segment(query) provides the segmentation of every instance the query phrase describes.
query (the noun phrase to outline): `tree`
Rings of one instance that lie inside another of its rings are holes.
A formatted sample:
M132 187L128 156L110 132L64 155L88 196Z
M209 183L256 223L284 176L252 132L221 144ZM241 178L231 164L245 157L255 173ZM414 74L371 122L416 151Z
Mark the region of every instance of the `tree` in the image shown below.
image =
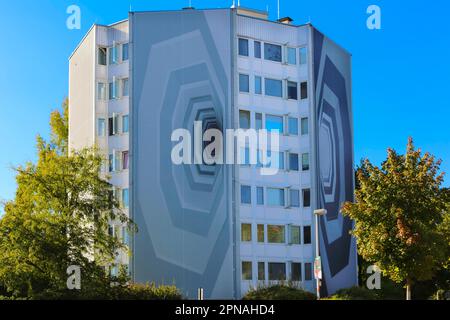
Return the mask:
M62 105L62 112L59 110L55 110L51 113L50 117L51 139L51 143L54 149L58 154L62 155L66 155L68 152L68 146L69 124L69 118L68 99L66 98Z
M444 190L440 188L443 180L443 173L439 173L440 161L428 153L422 154L420 149L416 150L410 137L407 146L406 155L400 155L390 148L386 159L379 168L366 159L357 173L360 188L355 191L356 203L345 202L341 212L356 221L352 233L357 239L359 254L368 261L377 265L386 276L398 283L406 283L407 299L411 299L411 288L414 282L431 279L448 258L448 248L449 244L442 229L443 223L448 215L445 208L448 203Z
M49 298L61 297L70 298L97 298L107 296L112 282L123 283L128 279L124 269L118 277L111 277L107 267L114 263L118 250L126 250L125 245L117 238L108 233L109 222L118 221L128 226L131 233L135 229L131 220L126 216L113 196L112 186L99 175L103 160L94 148L67 153L67 106L62 116L53 112L51 117L52 135L52 143L47 143L39 136L37 140L38 159L36 164L29 163L16 169L17 189L15 199L6 203L4 215L0 221L0 284L16 297ZM67 289L67 268L72 265L81 267L81 291Z

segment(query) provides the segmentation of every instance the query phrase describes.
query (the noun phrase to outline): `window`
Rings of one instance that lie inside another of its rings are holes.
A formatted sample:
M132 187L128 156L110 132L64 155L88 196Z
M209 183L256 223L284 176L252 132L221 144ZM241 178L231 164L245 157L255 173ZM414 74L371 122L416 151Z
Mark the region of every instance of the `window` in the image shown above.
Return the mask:
M308 118L302 118L301 121L301 134L303 135L307 135L309 131Z
M255 113L255 129L258 130L262 129L263 127L262 117L262 113Z
M265 81L265 94L268 96L278 97L282 97L282 81L280 80L270 79L266 78Z
M301 244L300 233L300 226L292 226L291 224L290 229L290 239L289 243L292 244Z
M304 226L303 229L303 244L311 244L311 226Z
M106 100L106 84L101 82L98 82L97 85L97 99L100 100Z
M129 235L126 227L122 227L122 243L125 245L129 245Z
M289 153L289 170L296 171L300 170L299 169L299 161L298 154L294 153Z
M98 118L97 123L97 135L100 137L102 137L106 135L106 126L105 119L103 118Z
M304 153L303 155L302 153L302 170L304 171L308 171L309 169L309 155L308 153Z
M300 207L300 201L299 190L291 189L290 190L290 206L293 207Z
M113 136L115 134L114 129L114 120L112 117L108 119L108 134L109 136Z
M284 197L284 189L272 188L267 188L267 191L268 205L273 206L284 206L285 202Z
M303 65L307 63L307 48L305 47L303 47L299 49L300 65Z
M114 171L120 171L122 168L121 163L122 157L122 153L119 151L115 151L114 154Z
M242 264L242 280L252 280L252 262L250 261L243 261Z
M129 206L129 189L127 188L123 189L122 190L122 204L124 208L128 208Z
M285 243L285 226L273 225L267 225L268 244L269 243Z
M109 48L109 64L114 64L118 63L118 48L115 44L114 46Z
M293 263L295 262L291 263L291 281L301 281L301 263Z
M122 132L124 133L128 133L129 131L129 117L128 115L124 115L122 118Z
M129 168L129 151L124 151L122 154L122 169L125 170Z
M284 152L273 152L269 150L268 152L267 150L267 157L266 161L270 162L264 167L277 168L283 170L284 170L285 166L284 156Z
M288 120L288 133L291 135L298 135L298 119L293 117L289 117Z
M303 207L310 207L310 189L304 189L302 193L303 193Z
M103 47L99 47L101 48L98 48L98 64L106 66L107 64L107 49Z
M269 262L268 264L269 278L270 281L282 281L286 280L286 270L285 263L273 263Z
M280 134L284 132L283 121L283 117L281 116L270 115L266 115L265 120L265 127L268 131L277 130L278 130Z
M244 129L249 129L250 127L250 111L240 110L239 111L239 128Z
M249 76L245 74L239 74L239 91L242 92L249 92Z
M252 241L252 225L250 224L241 224L241 241L249 242Z
M287 90L288 98L289 99L297 100L298 99L297 88L297 82L287 81L288 91Z
M113 154L109 154L108 161L108 170L109 172L113 172L114 168L114 156Z
M243 56L247 56L249 55L248 50L248 40L246 39L239 38L239 42L238 46L239 51L239 55Z
M129 96L129 79L127 78L123 79L122 80L122 96Z
M257 241L260 243L264 243L265 241L265 236L264 225L262 224L258 224L257 227Z
M122 46L122 60L125 61L129 59L129 45L128 43L124 43Z
M258 280L265 280L265 263L263 262L258 262Z
M237 160L239 165L246 166L250 166L250 152L249 148L245 147L241 147L243 148L240 148L240 153L236 156L238 156Z
M312 263L305 263L305 280L307 281L312 280Z
M251 204L251 187L246 185L242 185L241 188L241 204Z
M254 41L254 57L260 59L261 57L261 42L257 41Z
M300 98L303 99L307 99L308 95L307 88L307 82L302 82L300 86Z
M281 46L267 43L264 43L264 58L267 60L275 61L277 62L281 62L282 60L282 48Z
M262 78L259 76L255 76L255 94L262 94Z
M115 80L115 81L109 83L109 100L116 99L119 97L119 81Z
M262 187L258 187L256 188L257 194L257 205L264 205L264 188Z
M288 47L287 50L287 60L288 64L295 65L296 65L296 50L297 49Z

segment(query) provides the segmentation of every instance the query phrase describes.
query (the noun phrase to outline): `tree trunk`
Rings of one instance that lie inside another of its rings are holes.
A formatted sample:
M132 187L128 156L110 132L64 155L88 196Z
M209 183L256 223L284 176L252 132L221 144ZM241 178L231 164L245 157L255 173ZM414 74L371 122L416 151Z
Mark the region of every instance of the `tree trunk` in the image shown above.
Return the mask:
M412 281L409 279L407 279L406 282L406 300L411 300L411 293Z

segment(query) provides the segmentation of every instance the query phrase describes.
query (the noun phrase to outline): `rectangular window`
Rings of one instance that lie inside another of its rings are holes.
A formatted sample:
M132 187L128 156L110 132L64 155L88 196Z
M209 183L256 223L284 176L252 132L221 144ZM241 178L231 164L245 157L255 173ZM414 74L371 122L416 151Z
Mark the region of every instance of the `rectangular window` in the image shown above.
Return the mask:
M298 154L294 153L289 153L289 170L296 171L300 170L299 169L299 161Z
M264 205L264 188L262 187L258 187L256 188L257 194L257 205Z
M128 151L124 151L122 154L122 169L125 170L129 168L129 153Z
M300 207L300 201L299 190L291 189L290 190L290 206L293 207Z
M117 64L118 62L118 47L115 45L109 48L109 64Z
M98 82L97 85L97 99L100 100L106 100L106 84L101 82Z
M294 261L291 265L291 281L297 281L297 282L301 281L301 263L294 263Z
M307 82L302 82L300 86L300 98L303 99L307 99L308 95L307 88Z
M294 117L289 117L288 120L288 130L290 135L298 135L298 119Z
M310 189L303 189L303 207L310 207Z
M122 153L119 151L115 151L114 154L114 171L119 171L123 168L121 167Z
M309 169L309 155L308 153L304 153L303 155L302 153L302 171L308 171Z
M261 57L261 42L257 41L254 41L254 57L260 59Z
M239 91L242 92L249 92L249 76L245 74L239 74Z
M298 99L297 88L297 82L287 81L287 86L288 86L287 90L288 98L289 99L297 100Z
M270 150L268 151L267 152L267 157L266 161L270 162L264 167L277 168L283 170L285 169L284 152L273 152Z
M281 134L284 132L283 120L283 118L282 116L270 115L266 115L265 120L265 127L267 131L278 130L280 135Z
M288 64L295 65L296 65L296 50L297 49L288 47L287 50L287 60Z
M122 60L125 61L129 59L129 45L128 43L124 43L122 46Z
M124 208L128 208L129 206L129 189L127 188L123 189L122 190L122 204Z
M290 229L290 244L301 244L300 233L300 226L292 226L291 224Z
M108 161L108 170L109 172L113 172L114 168L114 156L113 154L109 154Z
M303 244L311 244L311 226L304 226L303 229Z
M285 243L285 226L273 225L267 225L268 244L269 243Z
M282 48L281 46L267 43L264 43L264 57L267 61L268 60L279 62L282 62Z
M265 78L265 95L270 96L277 97L281 97L283 96L282 91L282 81L273 79Z
M259 76L255 76L255 94L262 94L262 78Z
M129 131L129 117L128 115L124 115L122 118L122 132L124 133L128 133Z
M103 118L98 118L97 123L97 135L100 137L102 137L106 135L106 126L105 119Z
M125 245L129 245L129 236L128 231L126 227L122 227L122 243Z
M119 81L115 80L115 81L109 83L109 100L116 99L119 97Z
M251 242L252 240L252 225L250 224L241 224L241 241L246 242Z
M129 79L127 78L123 79L122 80L122 96L129 96Z
M262 129L263 128L262 113L255 113L255 129L258 130Z
M268 205L273 206L284 206L285 204L284 189L272 188L267 188L267 191Z
M250 261L242 261L242 280L252 280L252 262Z
M239 38L239 43L238 47L239 51L239 55L243 56L247 56L249 55L248 51L248 40L246 39Z
M251 187L246 185L241 185L241 204L251 204Z
M307 281L312 280L312 263L305 263L305 280Z
M269 261L268 265L269 277L269 281L285 281L286 279L286 270L285 263L270 263Z
M264 243L265 241L265 236L264 225L262 224L258 224L257 227L257 241L260 243Z
M265 280L265 263L263 262L258 262L258 280L263 280L261 281Z
M115 134L114 129L114 120L111 116L108 120L108 134L109 136L113 136Z
M239 110L239 128L244 129L250 129L250 111L243 110Z
M101 48L98 48L98 64L106 66L107 64L107 49L103 47L99 47Z
M307 63L307 48L305 47L303 47L299 49L300 65L303 65Z
M302 118L301 121L301 134L303 135L307 135L309 133L309 129L308 118Z

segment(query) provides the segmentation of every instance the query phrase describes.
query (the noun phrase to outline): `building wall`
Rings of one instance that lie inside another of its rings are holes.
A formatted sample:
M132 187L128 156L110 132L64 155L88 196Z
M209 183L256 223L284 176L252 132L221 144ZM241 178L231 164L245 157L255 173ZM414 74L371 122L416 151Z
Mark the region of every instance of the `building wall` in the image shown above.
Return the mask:
M130 18L132 53L132 120L131 139L132 164L131 168L132 188L132 217L140 228L134 239L133 272L135 281L142 282L152 280L158 283L175 283L188 298L195 298L199 287L205 288L205 298L230 298L235 296L233 245L233 228L230 187L230 173L227 166L183 165L172 165L171 150L176 143L169 143L173 129L184 128L193 131L193 120L200 120L223 129L231 127L230 109L231 105L231 19L230 10L193 10L189 11L131 13Z

